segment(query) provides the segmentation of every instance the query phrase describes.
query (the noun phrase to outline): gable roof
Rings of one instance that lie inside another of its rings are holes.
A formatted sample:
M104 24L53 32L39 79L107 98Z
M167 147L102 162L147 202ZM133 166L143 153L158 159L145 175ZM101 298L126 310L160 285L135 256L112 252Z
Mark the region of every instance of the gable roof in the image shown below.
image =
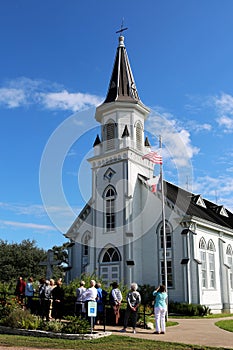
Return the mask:
M225 208L222 210L223 206L219 206L212 202L208 200L202 198L203 203L204 201L205 206L199 204L196 199L197 195L194 194L164 180L164 194L166 198L188 215L197 217L228 228L233 229L233 215L230 211Z

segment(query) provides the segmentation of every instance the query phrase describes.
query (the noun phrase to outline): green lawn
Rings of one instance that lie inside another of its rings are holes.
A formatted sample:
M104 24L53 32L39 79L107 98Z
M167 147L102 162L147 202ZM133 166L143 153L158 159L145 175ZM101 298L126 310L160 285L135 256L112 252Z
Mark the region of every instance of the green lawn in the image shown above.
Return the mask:
M215 325L227 331L233 332L233 320L223 320L216 322Z
M44 338L25 336L0 335L0 346L15 347L23 347L40 348L61 349L96 350L139 350L137 349L144 350L152 349L155 350L198 350L223 350L223 348L210 347L206 347L194 345L188 345L176 343L172 343L157 341L140 339L124 336L111 335L111 336L94 340L68 340L58 339Z

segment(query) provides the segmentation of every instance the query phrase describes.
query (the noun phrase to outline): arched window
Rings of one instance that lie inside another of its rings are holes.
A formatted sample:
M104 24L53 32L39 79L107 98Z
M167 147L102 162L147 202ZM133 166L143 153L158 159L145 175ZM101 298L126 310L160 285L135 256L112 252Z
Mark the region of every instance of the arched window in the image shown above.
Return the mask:
M119 253L116 249L111 247L111 248L108 249L105 253L103 257L102 262L115 262L120 261L120 257Z
M233 252L232 247L229 243L226 250L227 259L227 263L229 267L229 271L230 285L231 289L233 289Z
M210 239L208 243L208 250L211 251L215 252L216 251L215 248L214 242Z
M104 195L105 203L105 227L107 232L114 231L115 229L115 205L116 193L115 189L111 186L109 186L105 191Z
M137 149L141 150L142 148L143 143L142 136L142 130L143 130L142 126L140 122L137 122L136 125L136 145Z
M232 256L233 255L233 251L231 246L229 243L226 250L226 254Z
M206 250L207 248L205 239L202 237L199 242L199 248L202 249Z
M166 247L167 257L166 261L167 267L167 286L169 287L173 287L174 274L173 270L172 257L172 228L170 224L166 222L165 226L166 242ZM164 285L165 283L165 275L164 260L163 256L164 240L163 225L159 225L159 239L160 257L161 255L160 262L160 271L162 282Z
M116 129L116 125L114 121L110 120L104 125L104 139L106 142L106 150L110 150L115 148Z
M82 265L83 269L87 264L88 266L90 253L89 248L89 243L91 236L90 232L86 231L88 232L85 232L82 238Z
M215 248L214 244L212 240L209 240L208 245L208 254L209 272L209 287L211 288L215 288L216 283L215 278L215 256L214 251L215 253Z
M204 288L215 288L216 286L216 281L215 274L216 276L215 269L215 251L216 251L214 243L212 239L209 240L207 245L204 237L202 237L199 242L200 254L200 259L202 264L201 266L202 286Z
M205 239L202 237L199 242L200 254L200 259L202 264L201 265L201 272L202 286L203 288L207 288L207 261L206 248L207 248Z

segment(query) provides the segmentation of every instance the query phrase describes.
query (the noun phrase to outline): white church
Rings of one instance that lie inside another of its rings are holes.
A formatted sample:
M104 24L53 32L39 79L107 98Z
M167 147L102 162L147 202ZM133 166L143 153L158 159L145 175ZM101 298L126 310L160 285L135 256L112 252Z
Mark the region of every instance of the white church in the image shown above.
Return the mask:
M144 124L151 110L140 101L124 43L124 37L120 36L112 73L106 98L104 102L96 108L95 119L101 124L101 136L97 135L93 148L93 156L88 160L92 170L92 196L65 235L70 240L69 251L69 270L66 275L69 282L83 273L96 273L108 286L113 280L129 285L134 281L141 285L145 284L156 285L167 282L169 299L173 301L202 304L210 307L213 312L233 312L233 214L224 207L216 204L166 181L163 181L164 197L160 191L152 192L147 181L153 177L154 163L142 157L151 151L149 140L144 135ZM164 216L162 216L162 201L164 205ZM164 248L164 231L166 235L166 244ZM164 251L167 257L164 262ZM167 268L165 275L164 263Z

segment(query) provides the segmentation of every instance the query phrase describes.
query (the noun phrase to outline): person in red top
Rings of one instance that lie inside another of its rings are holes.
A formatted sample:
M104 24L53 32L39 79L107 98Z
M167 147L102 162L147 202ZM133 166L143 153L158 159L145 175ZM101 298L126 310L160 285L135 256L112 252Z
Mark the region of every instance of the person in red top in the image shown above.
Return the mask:
M15 293L16 295L16 297L19 303L22 304L24 303L25 293L26 281L25 283L24 279L20 276L17 281Z

